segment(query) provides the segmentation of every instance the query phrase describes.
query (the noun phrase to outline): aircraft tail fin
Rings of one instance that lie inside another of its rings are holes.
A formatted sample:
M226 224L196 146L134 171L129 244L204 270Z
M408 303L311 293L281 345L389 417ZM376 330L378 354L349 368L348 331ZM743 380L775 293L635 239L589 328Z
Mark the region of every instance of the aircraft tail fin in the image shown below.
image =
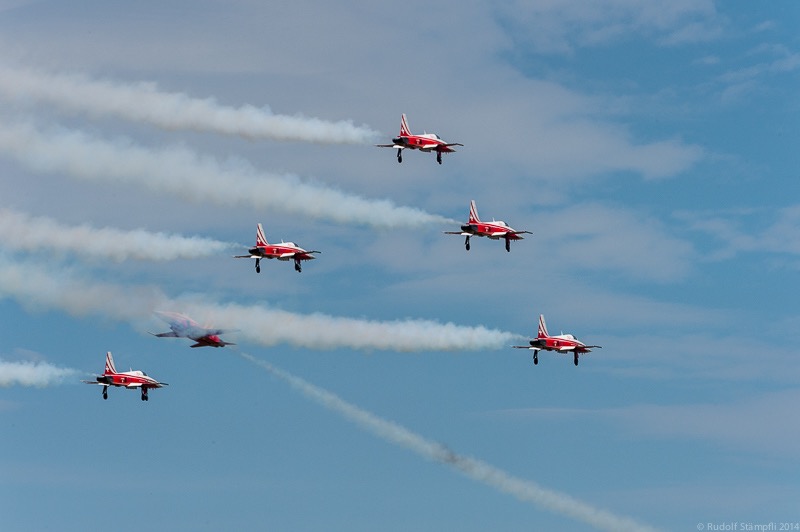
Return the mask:
M469 223L475 223L480 222L475 201L471 200L470 204Z
M545 338L549 336L547 330L545 320L543 314L540 314L539 319L538 330L538 334L537 338Z
M400 136L410 136L411 134L410 130L407 123L406 115L402 113L401 118Z
M265 234L261 223L257 223L257 234L256 243L257 247L267 246L268 242L265 236Z
M105 369L104 374L110 374L117 373L114 363L112 354L109 350L106 355Z

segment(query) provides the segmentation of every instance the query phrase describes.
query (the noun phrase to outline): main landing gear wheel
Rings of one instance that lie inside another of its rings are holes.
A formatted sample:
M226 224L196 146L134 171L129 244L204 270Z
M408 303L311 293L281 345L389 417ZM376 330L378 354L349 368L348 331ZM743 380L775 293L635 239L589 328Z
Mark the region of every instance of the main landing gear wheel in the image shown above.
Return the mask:
M534 365L538 365L538 353L534 353L533 357Z
M143 391L141 396L141 400L144 401L148 401L149 399L149 398L146 392Z
M505 247L507 252L510 252L510 239L506 238L505 241Z
M574 365L577 366L578 366L579 360L579 356L577 352L574 355Z
M295 270L299 273L302 271L300 262L299 261L295 261Z
M400 149L398 149L397 155L397 159L398 163L402 163L402 150Z
M107 400L108 398L107 389L104 387L102 394L104 400Z
M260 259L256 259L255 268L256 272L259 273L260 273L261 270L260 265Z
M442 165L442 154L441 152L437 152L437 160L438 164Z
M467 251L469 251L471 246L470 245L470 240L469 236L467 236L465 242L465 247Z

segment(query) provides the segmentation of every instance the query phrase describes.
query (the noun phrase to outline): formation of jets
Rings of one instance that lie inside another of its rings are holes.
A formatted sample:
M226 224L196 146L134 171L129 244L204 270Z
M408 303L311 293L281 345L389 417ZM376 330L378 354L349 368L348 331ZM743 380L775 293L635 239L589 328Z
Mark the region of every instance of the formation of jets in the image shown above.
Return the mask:
M204 327L185 315L177 312L157 311L157 315L169 324L170 331L161 333L150 333L157 337L188 338L195 342L189 347L222 347L235 344L221 340L220 335L234 330ZM261 273L261 259L277 259L283 261L293 261L297 273L302 272L301 261L313 260L320 251L308 251L291 242L282 241L278 244L270 244L267 240L261 223L257 223L256 245L249 249L247 255L237 255L233 258L255 258L255 271ZM475 201L471 200L468 221L461 226L461 231L447 231L443 233L465 236L465 249L470 251L470 238L476 236L505 241L505 250L510 253L510 241L523 239L523 234L532 234L529 230L517 231L501 220L483 221L479 218ZM140 371L116 372L111 352L107 352L105 370L92 381L84 379L84 383L103 386L102 395L105 400L108 396L107 391L110 386L141 390L141 401L148 401L148 389L164 387L168 384L159 382ZM540 314L537 338L530 340L529 345L512 347L532 350L534 365L538 364L538 353L542 350L565 354L572 353L577 367L579 356L601 346L584 344L571 334L548 335L544 317ZM416 136L410 132L405 114L401 114L400 134L392 140L392 144L379 144L375 146L397 149L397 162L402 163L402 151L408 149L437 153L437 163L442 164L442 154L454 152L453 146L464 146L460 143L447 143L435 134L424 133Z

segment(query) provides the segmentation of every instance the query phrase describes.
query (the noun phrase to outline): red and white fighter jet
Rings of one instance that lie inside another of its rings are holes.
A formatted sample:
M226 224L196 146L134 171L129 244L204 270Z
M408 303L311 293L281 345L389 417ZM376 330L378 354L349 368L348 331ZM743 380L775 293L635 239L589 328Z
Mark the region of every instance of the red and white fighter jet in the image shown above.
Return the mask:
M442 153L448 153L455 152L452 146L463 146L463 144L457 143L447 143L435 134L431 133L425 133L421 135L415 135L410 132L405 114L402 114L400 132L398 136L392 139L392 144L380 144L375 146L380 147L397 148L397 157L398 163L402 163L402 150L407 148L419 150L425 152L430 152L435 151L437 154L437 162L442 165Z
M514 348L527 349L533 350L533 358L534 364L538 364L538 351L542 350L553 351L562 354L572 352L574 357L574 364L578 366L579 355L585 354L589 352L594 348L601 348L601 346L595 345L587 345L579 341L576 337L571 334L564 334L553 336L548 334L544 317L540 313L537 338L530 340L530 346L513 346Z
M219 335L229 332L234 332L234 329L219 329L200 326L197 322L187 316L177 312L165 311L155 311L156 314L169 324L171 331L162 333L150 333L157 337L162 338L167 337L188 338L197 342L189 347L195 348L200 347L213 347L217 348L236 344L222 340Z
M265 236L262 225L257 223L256 247L249 249L249 255L234 256L234 258L252 258L256 259L255 266L256 272L260 274L260 260L263 258L272 259L276 259L284 261L294 260L295 268L296 272L302 272L301 261L316 259L312 254L322 253L316 250L308 251L301 248L292 242L283 242L276 244L269 244Z
M510 244L511 240L519 240L523 239L522 234L533 234L529 231L517 231L512 228L502 221L494 220L491 222L484 222L480 220L474 199L470 201L470 208L469 221L465 224L461 226L461 232L454 232L446 231L445 234L452 234L466 236L465 244L466 250L470 251L470 236L476 236L487 237L495 240L504 239L506 251L510 253Z
M97 376L95 381L84 380L83 383L103 386L102 395L105 401L108 397L107 391L109 386L122 387L129 389L141 389L141 401L149 401L148 389L153 388L158 388L169 385L166 383L158 382L141 371L133 370L126 372L117 372L116 370L111 352L107 352L104 373Z

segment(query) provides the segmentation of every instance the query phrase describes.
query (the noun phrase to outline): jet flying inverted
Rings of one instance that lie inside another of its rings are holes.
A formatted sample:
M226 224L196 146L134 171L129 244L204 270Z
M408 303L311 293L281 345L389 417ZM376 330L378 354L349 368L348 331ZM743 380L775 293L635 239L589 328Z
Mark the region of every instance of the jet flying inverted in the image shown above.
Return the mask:
M487 237L495 240L504 239L506 251L510 253L510 244L511 240L519 240L523 239L522 234L533 234L529 231L517 231L512 228L502 221L493 220L492 222L484 222L479 219L475 201L471 199L470 206L469 221L465 224L461 226L461 232L454 232L446 231L445 234L452 234L465 236L465 247L468 252L470 249L470 236L476 236Z
M538 351L543 350L552 351L563 354L573 352L574 363L577 367L579 360L579 355L585 354L589 352L594 348L601 348L601 346L595 345L587 345L579 341L576 337L571 334L564 334L553 336L548 335L544 316L540 314L539 318L538 333L536 338L531 340L529 346L513 346L514 348L527 349L533 350L533 358L534 364L538 364Z
M117 372L116 370L111 352L107 352L106 356L105 369L103 375L98 375L94 381L82 380L85 384L103 385L102 394L104 401L109 397L107 391L109 386L122 387L129 389L141 389L141 401L149 401L148 389L153 388L160 388L169 384L159 382L148 376L143 371L133 370L126 372Z
M283 242L276 244L268 244L262 225L257 223L256 246L248 250L250 255L244 255L234 256L234 258L252 258L256 259L255 266L256 272L260 274L260 260L264 258L286 261L293 260L295 265L295 269L298 273L302 271L301 261L316 259L312 254L322 253L316 250L308 251L301 248L292 242Z
M219 335L229 332L233 332L233 329L218 329L202 327L196 322L190 318L177 312L157 311L155 313L170 325L171 331L162 333L150 333L157 337L173 337L188 338L197 342L189 347L193 348L202 347L213 347L217 348L236 344L223 341Z
M447 143L435 134L425 133L421 135L415 135L410 132L405 114L402 114L400 132L398 136L392 139L392 144L378 144L377 147L385 147L397 149L397 157L398 163L402 163L402 151L406 148L419 150L425 152L430 152L435 151L437 155L437 162L442 165L442 154L454 152L453 146L463 146L463 144L457 143Z

